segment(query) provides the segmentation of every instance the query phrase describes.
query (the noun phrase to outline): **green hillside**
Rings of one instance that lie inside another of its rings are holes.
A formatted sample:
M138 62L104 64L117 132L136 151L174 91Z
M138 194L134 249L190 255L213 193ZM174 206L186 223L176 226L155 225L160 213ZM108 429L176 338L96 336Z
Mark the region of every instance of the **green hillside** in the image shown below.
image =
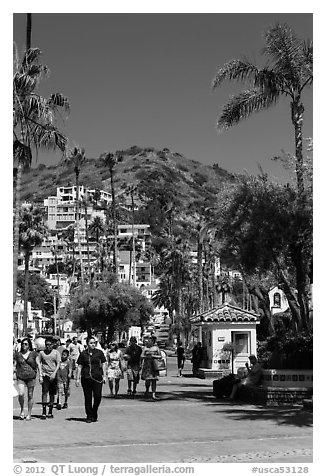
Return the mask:
M152 186L157 181L173 185L180 200L187 202L212 196L220 189L223 183L235 181L235 175L228 172L217 165L208 166L194 160L190 160L176 152L172 152L167 149L159 150L152 148L142 148L134 146L129 149L118 151L121 156L115 168L114 179L117 193L123 191L127 186L132 184L136 186L141 182L153 181ZM41 164L36 167L24 172L22 180L22 200L39 201L51 195L55 195L57 186L64 186L75 185L75 176L73 167L62 164L47 167ZM110 192L110 179L109 170L104 167L100 159L87 159L80 172L80 184L90 188L99 188Z

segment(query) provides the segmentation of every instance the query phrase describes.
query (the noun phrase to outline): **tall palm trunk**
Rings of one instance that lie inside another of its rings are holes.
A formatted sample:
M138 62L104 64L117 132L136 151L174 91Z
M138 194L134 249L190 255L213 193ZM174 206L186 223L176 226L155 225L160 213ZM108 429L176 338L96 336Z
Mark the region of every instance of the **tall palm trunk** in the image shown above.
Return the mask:
M29 288L29 264L30 252L26 251L24 256L25 264L25 270L24 291L24 303L23 324L23 335L25 336L27 335L28 321L28 310Z
M60 281L58 263L57 255L57 251L56 249L54 250L55 254L55 260L57 279L57 303L56 310L57 318L58 322L59 336L61 336L61 328L60 309ZM54 299L56 299L55 296Z
M114 244L113 257L114 271L118 276L118 265L117 263L118 259L117 254L118 256L117 235L117 228L116 209L115 190L114 186L113 173L113 167L110 167L110 178L111 184L112 206L113 225L114 231Z
M30 49L31 48L31 44L32 26L32 15L31 13L27 13L26 34L26 50Z
M16 301L17 285L18 264L19 246L19 233L20 213L21 191L22 168L23 168L22 164L18 162L16 177L16 183L15 206L15 212L14 229L14 233L13 240L14 238L13 249L13 305Z
M199 301L199 313L202 313L204 309L203 302L203 266L202 262L203 258L203 243L199 236L197 246L197 256L198 264L197 262L198 272L198 281Z
M81 249L80 230L79 209L79 171L76 167L75 171L76 181L76 219L77 233L78 249L80 262L81 282L82 292L84 288L84 282L83 265L83 261Z
M85 212L85 222L86 236L87 252L88 270L88 276L89 282L91 281L91 277L90 260L90 256L89 241L88 226L87 207L87 203L84 204Z
M213 264L212 277L213 295L213 307L215 308L218 304L217 288L216 271L216 257L214 253L213 256Z
M136 287L136 262L135 241L134 222L134 202L133 189L131 189L132 212L132 256L133 276L133 286Z
M291 103L292 122L294 127L295 137L295 146L296 168L296 172L297 182L299 201L303 200L304 190L304 182L303 159L303 144L302 129L303 119L304 107L300 100L300 97L299 97Z

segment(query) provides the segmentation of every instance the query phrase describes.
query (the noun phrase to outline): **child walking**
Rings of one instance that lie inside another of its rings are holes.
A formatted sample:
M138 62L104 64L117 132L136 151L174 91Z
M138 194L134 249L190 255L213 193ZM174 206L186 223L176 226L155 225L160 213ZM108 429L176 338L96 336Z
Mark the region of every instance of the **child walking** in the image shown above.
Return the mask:
M69 358L69 350L65 348L62 352L60 365L57 374L58 402L56 408L59 410L68 408L68 398L70 394L70 380L72 376L72 363Z

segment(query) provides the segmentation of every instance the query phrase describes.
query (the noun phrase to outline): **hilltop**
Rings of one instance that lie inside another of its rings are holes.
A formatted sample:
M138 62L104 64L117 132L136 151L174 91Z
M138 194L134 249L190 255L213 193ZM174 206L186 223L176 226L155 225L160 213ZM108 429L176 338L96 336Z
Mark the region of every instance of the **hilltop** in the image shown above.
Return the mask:
M114 174L114 181L117 193L122 192L127 186L132 184L136 186L141 182L152 182L153 187L157 181L169 184L173 184L179 199L183 202L189 203L190 201L212 197L226 183L234 182L237 176L221 168L216 164L211 166L202 164L197 161L188 159L177 152L172 152L168 149L158 150L150 147L144 148L134 146L128 149L117 151L120 155ZM75 185L75 176L73 167L60 163L52 166L47 166L40 164L35 168L25 171L22 178L22 200L35 201L41 201L48 196L56 194L56 187ZM80 170L80 184L92 189L99 188L110 192L110 176L108 168L104 167L100 159L88 158Z

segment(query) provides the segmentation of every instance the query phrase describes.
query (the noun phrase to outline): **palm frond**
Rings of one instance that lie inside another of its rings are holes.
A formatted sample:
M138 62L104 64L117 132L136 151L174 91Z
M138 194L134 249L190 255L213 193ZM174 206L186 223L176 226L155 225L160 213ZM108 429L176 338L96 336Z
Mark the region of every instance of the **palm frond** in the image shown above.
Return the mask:
M28 68L30 64L37 62L39 59L42 53L40 49L38 48L31 48L26 51L25 52L22 62L22 69Z
M240 120L248 117L253 113L269 107L275 103L279 97L279 92L274 92L270 95L263 92L258 88L255 88L240 93L240 95L232 96L229 102L225 105L219 118L217 124L217 129L225 129L240 122Z
M212 84L213 90L217 88L223 81L227 80L231 80L246 81L244 80L255 78L258 71L257 67L249 62L242 60L238 59L234 59L223 65L223 67L219 69L214 79Z
M277 75L281 75L292 85L296 88L300 83L300 76L302 64L303 41L299 40L289 25L285 24L278 24L266 31L265 36L266 45L262 52L268 55L273 61L273 69Z
M17 138L13 143L13 152L14 162L20 164L24 167L28 167L31 165L32 159L32 155L30 147L24 144L20 141Z
M63 95L60 93L54 93L56 94L52 94L48 100L48 103L50 107L61 107L65 109L67 111L69 111L70 107L68 99Z
M63 152L65 152L67 143L67 139L65 135L60 132L55 126L48 124L44 125L40 124L36 124L32 131L33 136L32 141L36 149L59 149Z

